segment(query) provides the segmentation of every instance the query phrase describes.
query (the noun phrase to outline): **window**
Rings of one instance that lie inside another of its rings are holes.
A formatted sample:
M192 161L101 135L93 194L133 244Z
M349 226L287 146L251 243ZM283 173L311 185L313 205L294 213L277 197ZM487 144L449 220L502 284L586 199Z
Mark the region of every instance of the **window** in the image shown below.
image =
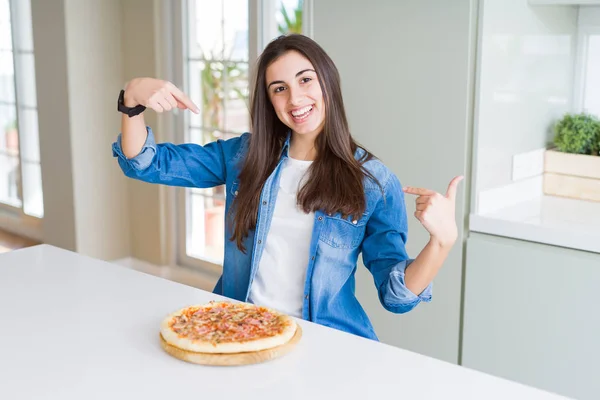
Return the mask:
M583 48L582 77L581 97L580 101L581 106L581 110L587 113L593 114L600 117L600 93L598 89L600 86L600 30L583 35L585 36L582 44Z
M18 212L21 216L26 215L39 218L43 217L43 204L39 150L37 108L30 0L0 0L0 207Z
M218 139L228 139L249 131L249 70L253 59L251 43L259 43L258 48L262 50L268 41L284 33L293 32L302 33L304 0L266 0L260 1L238 0L189 0L184 7L183 12L187 19L184 65L186 80L186 91L201 110L200 115L190 114L185 127L185 142L205 144ZM185 254L179 255L185 262L191 259L204 261L214 265L222 265L225 240L224 229L225 194L224 186L208 189L185 189L184 209L177 212L186 214L179 218L185 226L179 228L180 236L185 237ZM262 15L260 27L250 27L251 15Z

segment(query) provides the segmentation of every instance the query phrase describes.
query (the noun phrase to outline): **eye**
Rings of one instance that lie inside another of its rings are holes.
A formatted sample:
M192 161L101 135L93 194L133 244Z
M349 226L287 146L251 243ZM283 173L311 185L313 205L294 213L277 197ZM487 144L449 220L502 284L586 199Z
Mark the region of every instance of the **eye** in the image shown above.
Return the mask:
M301 83L307 83L313 79L309 77L305 77L301 79Z
M282 86L278 86L280 87L276 87L273 92L276 93L278 93L284 90L286 88Z

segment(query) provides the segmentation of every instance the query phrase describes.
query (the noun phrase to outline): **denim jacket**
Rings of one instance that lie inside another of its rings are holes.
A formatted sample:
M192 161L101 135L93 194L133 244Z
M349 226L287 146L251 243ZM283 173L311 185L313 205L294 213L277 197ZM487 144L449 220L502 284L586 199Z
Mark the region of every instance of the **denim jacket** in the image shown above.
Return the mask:
M383 189L370 179L364 178L367 208L360 219L344 218L339 214L328 215L321 211L316 211L305 284L302 317L307 320L378 341L371 322L355 296L355 275L358 257L362 252L363 263L372 275L379 299L385 309L394 313L406 313L423 301L431 301L431 284L419 295L413 294L404 284L405 269L413 260L408 257L405 247L407 236L407 219L403 192L398 178L377 159L366 162L365 167L379 182ZM226 184L226 216L238 191L238 177L242 161L247 151L250 134L227 140L219 140L206 145L161 143L156 144L152 129L147 127L148 135L140 154L128 160L121 150L121 134L112 146L113 154L126 176L146 182L173 186L205 188ZM218 294L241 301L248 301L249 292L258 267L274 210L282 162L287 158L290 140L288 135L278 165L266 181L261 196L256 227L245 240L246 253L241 252L233 241L228 240L232 234L231 227L226 224L223 272L214 290ZM362 154L359 149L357 159Z

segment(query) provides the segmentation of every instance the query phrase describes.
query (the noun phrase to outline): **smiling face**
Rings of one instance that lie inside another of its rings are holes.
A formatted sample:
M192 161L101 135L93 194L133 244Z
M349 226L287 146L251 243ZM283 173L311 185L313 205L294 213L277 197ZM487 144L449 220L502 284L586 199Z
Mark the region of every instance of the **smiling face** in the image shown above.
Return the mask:
M296 51L291 50L276 59L266 70L266 81L268 96L279 119L296 134L316 137L322 130L325 120L325 110L322 91L314 67L308 59Z

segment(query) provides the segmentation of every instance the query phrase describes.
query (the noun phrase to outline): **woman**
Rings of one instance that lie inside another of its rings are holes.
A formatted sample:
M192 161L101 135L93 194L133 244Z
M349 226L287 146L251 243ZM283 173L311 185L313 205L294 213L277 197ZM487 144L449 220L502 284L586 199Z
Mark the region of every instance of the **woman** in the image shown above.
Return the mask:
M151 129L144 124L143 114L122 117L122 133L112 148L126 176L152 183L203 188L226 184L226 240L223 271L214 292L231 298L271 307L300 318L376 340L376 335L368 318L355 296L355 274L359 253L373 277L382 305L392 313L408 312L422 301L430 301L432 281L458 236L454 212L456 189L461 177L453 179L446 195L419 188L402 188L396 176L371 154L352 139L345 114L338 72L333 62L317 43L301 34L277 38L269 44L259 59L251 100L252 132L226 141L221 140L202 146L194 144L156 144ZM120 108L126 113L129 107L143 105L161 113L177 107L199 113L196 105L171 83L149 78L131 80L126 87ZM406 254L407 220L403 192L418 195L416 216L430 234L430 241L414 261Z

